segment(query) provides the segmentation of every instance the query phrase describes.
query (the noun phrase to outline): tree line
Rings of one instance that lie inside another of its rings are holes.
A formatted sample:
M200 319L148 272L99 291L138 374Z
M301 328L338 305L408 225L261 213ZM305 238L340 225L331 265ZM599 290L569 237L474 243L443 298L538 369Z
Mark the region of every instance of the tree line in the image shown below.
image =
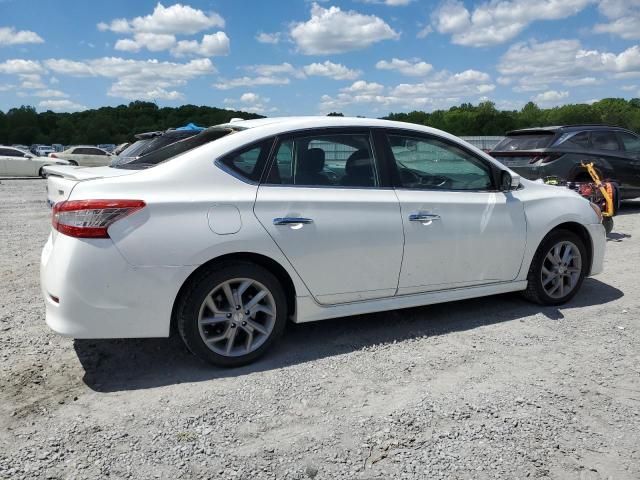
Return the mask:
M594 123L599 123L620 126L640 133L640 97L629 100L618 98L608 98L589 104L571 104L545 109L540 108L534 102L529 102L521 110L498 110L493 102L483 102L476 106L467 103L444 110L437 110L430 113L419 111L407 113L390 113L386 119L420 124L440 129L459 136L484 135L504 135L506 131L522 128L542 126Z
M137 101L115 107L105 107L73 113L38 112L32 106L23 106L4 112L0 111L0 144L43 144L60 143L65 145L74 144L122 143L132 140L134 134L182 126L190 122L203 126L209 126L227 122L232 118L261 118L260 115L205 106L185 105L178 107L161 107L149 102ZM392 113L384 118L435 127L456 135L502 135L507 131L520 128L554 125L588 123L601 123L621 126L640 133L640 99L607 98L591 104L573 104L543 109L531 101L519 110L498 110L494 103L488 101L475 105L467 103L444 110L438 110L431 112L415 111L407 113ZM329 115L343 115L338 112L333 112Z
M250 113L203 106L185 105L178 107L161 107L149 102L137 101L115 107L107 107L71 113L58 113L47 111L39 113L32 106L23 106L11 109L5 113L0 110L0 143L5 145L18 144L26 145L60 143L65 145L78 144L122 143L133 140L134 134L182 126L190 122L206 127L227 122L232 118L242 118L246 119L261 118L261 116Z

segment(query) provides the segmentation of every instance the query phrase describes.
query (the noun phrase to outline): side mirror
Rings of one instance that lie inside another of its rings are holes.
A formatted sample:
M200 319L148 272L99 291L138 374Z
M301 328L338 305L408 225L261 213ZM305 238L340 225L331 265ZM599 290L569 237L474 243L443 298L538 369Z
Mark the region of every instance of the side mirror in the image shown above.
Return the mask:
M520 185L520 176L507 171L503 170L500 175L500 191L507 191L516 190Z

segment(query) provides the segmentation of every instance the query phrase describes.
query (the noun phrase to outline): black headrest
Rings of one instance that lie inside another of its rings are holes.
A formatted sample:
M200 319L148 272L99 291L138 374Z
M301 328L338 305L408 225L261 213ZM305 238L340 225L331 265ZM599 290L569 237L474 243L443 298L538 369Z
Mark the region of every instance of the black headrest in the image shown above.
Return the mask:
M312 173L317 173L321 172L324 168L325 162L325 153L323 149L317 148L311 148L306 151L302 162L299 166L301 171Z
M356 175L359 173L361 174L365 172L371 174L373 173L372 166L372 159L367 149L360 149L351 154L348 158L345 165L345 173L348 175Z

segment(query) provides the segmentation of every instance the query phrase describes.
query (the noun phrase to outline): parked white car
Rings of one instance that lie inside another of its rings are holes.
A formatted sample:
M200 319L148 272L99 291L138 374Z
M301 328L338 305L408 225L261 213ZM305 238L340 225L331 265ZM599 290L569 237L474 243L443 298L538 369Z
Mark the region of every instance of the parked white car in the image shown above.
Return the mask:
M56 151L52 146L46 145L40 145L35 148L35 154L40 157L46 157L55 152Z
M47 157L38 157L26 151L14 147L4 146L0 146L0 176L35 177L45 177L44 167L51 165L69 165L68 161L52 159Z
M574 297L586 276L602 272L605 241L600 209L569 189L528 182L476 148L445 132L422 126L379 120L331 117L306 117L251 120L213 127L191 138L117 168L76 169L50 166L49 191L53 192L53 228L42 254L41 277L48 326L62 335L78 338L168 337L174 325L189 349L203 360L228 367L255 360L281 335L287 321L302 322L520 291L529 299L547 305L559 305Z
M100 148L92 146L73 146L61 152L48 154L52 158L58 158L68 160L72 165L93 167L98 166L106 166L110 164L111 160L111 154Z

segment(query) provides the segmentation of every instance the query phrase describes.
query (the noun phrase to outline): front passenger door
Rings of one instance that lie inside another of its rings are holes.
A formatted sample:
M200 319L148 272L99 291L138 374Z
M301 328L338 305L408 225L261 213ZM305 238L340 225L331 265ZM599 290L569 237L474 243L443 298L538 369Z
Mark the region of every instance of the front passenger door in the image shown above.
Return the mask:
M403 250L403 232L398 201L393 189L382 185L379 165L374 155L370 132L366 129L343 129L328 129L285 137L278 141L270 170L258 190L254 211L258 219L298 273L318 303L333 304L393 296L396 292Z
M526 227L523 204L509 192L497 192L490 163L448 140L420 134L389 131L387 135L387 154L396 165L396 190L400 203L405 235L405 245L398 294L407 294L514 280L519 272L523 257L526 238Z

